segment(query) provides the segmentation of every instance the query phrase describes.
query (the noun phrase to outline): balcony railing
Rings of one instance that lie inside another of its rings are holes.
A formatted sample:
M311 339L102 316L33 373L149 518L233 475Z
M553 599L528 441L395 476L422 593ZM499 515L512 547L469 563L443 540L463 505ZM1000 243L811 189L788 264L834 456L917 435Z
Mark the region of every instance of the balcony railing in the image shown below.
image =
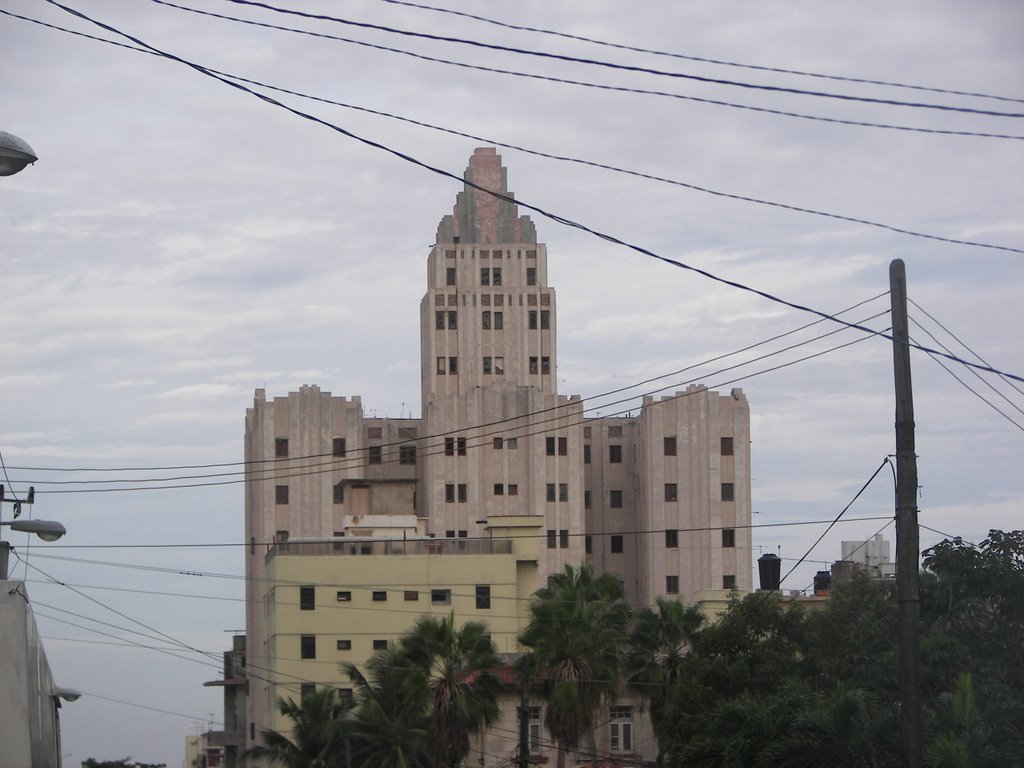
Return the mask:
M377 539L371 540L338 538L328 541L303 541L281 542L270 547L266 555L267 563L275 556L338 556L378 556L383 555L402 556L425 555L489 555L512 554L512 543L511 539Z

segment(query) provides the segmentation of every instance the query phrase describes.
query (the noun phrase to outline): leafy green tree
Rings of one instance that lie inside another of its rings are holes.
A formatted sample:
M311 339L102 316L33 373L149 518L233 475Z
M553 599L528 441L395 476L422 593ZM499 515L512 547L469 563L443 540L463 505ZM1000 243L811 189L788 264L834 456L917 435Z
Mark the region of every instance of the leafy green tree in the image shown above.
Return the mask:
M958 676L955 690L948 698L948 710L940 715L942 721L941 730L930 743L926 754L928 765L934 768L995 768L1016 763L1010 757L1008 745L997 745L991 729L982 719L975 706L972 679L968 672Z
M669 695L679 678L685 658L690 651L693 636L705 620L697 606L686 607L680 601L658 597L655 609L645 608L636 614L634 626L630 634L627 667L629 671L628 685L649 702L652 726L659 745L666 742L663 716ZM659 749L657 765L663 765L663 752Z
M500 716L498 702L499 681L492 671L501 664L486 625L473 620L456 629L454 614L442 619L423 615L410 631L403 635L399 643L403 661L408 667L407 687L417 688L425 685L428 691L426 742L427 753L434 765L452 768L460 764L469 752L470 734L497 724Z
M261 731L262 745L255 746L246 753L247 757L266 760L269 764L282 766L286 768L332 768L343 765L345 729L345 723L352 705L349 697L340 695L336 689L324 687L307 695L298 703L291 699L278 698L278 707L281 714L289 718L293 724L291 737L270 729Z
M408 683L405 661L394 645L390 643L387 648L376 652L366 664L367 674L362 673L355 664L347 663L342 667L354 685L355 710L350 730L352 765L361 768L427 768L430 764L426 756L425 743L427 698L425 686L411 688Z
M618 577L609 573L595 576L592 565L584 563L578 569L566 564L564 572L553 575L546 586L536 592L529 605L530 622L521 635L520 642L531 649L535 667L543 677L543 690L547 703L545 722L559 746L557 768L564 768L567 751L576 747L581 736L587 735L593 765L597 765L596 740L594 734L595 718L602 705L613 698L623 667L625 641L630 612L624 600L624 590Z

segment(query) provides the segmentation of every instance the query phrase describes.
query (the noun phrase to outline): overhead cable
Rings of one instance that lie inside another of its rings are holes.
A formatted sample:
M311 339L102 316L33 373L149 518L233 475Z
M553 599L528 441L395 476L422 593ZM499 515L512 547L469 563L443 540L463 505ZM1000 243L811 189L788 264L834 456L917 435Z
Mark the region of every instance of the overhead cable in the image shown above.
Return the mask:
M243 23L345 42L350 44L471 70L480 71L608 91L656 96L774 115L834 124L928 134L1016 140L1024 140L1024 135L920 127L826 117L686 95L676 93L595 83L470 64L426 55L400 49L332 35L312 32L231 17L225 17ZM0 13L64 32L136 51L159 56L163 54L156 51L132 46L64 28L0 9ZM220 16L209 12L181 7L195 13ZM211 68L203 68L208 72L222 74Z
M477 40L400 29L383 25L275 6L255 0L225 0L238 5L253 7L311 20L332 22L348 26L438 42L451 43L514 54L600 67L616 70L768 92L781 93L872 104L920 109L929 109L1004 118L1024 118L1024 112L1003 112L942 104L904 101L822 91L818 91L710 77L637 66L484 42ZM150 0L155 3L184 10L195 10L166 0Z
M474 20L508 29L538 33L616 49L736 68L854 83L989 99L1011 102L1024 103L1024 99L971 91L958 90L849 76L843 76L786 68L749 64L616 43L595 38L548 29L510 23L462 11L401 0L380 0L389 4L415 8Z
M382 143L359 135L334 123L287 105L269 96L213 73L199 65L156 48L131 35L90 17L55 0L45 0L50 4L108 31L128 39L178 63L303 119L315 123L437 175L488 194L498 199L531 211L564 226L580 230L612 244L618 245L661 262L696 274L718 283L752 294L794 310L809 313L890 341L895 341L891 335L845 321L814 308L784 299L769 292L715 274L709 271L657 253L651 250L529 203L488 189L457 174L432 165ZM908 342L911 348L932 353L981 370L1004 375L1024 383L1024 376L1001 372L991 367L965 361L940 351Z

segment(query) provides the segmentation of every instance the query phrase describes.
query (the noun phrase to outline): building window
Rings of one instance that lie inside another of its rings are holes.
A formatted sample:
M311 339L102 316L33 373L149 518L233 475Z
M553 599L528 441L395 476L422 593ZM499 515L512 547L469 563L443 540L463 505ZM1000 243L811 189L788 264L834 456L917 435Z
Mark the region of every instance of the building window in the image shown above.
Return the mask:
M675 435L670 437L664 437L664 456L677 456L677 444Z
M678 529L667 529L665 532L665 548L678 548Z
M346 439L343 437L335 437L333 440L333 455L336 457L344 457L346 454Z
M481 268L480 273L480 284L483 286L490 286L490 268Z
M372 642L372 647L374 651L381 650L387 650L388 641L385 639L374 639Z
M500 483L494 483L494 496L500 496L504 495L504 484Z
M618 444L609 445L609 463L622 463L622 446Z
M435 605L451 605L451 589L431 589L431 603Z
M382 602L387 601L387 591L372 591L372 601L377 602Z
M279 458L288 456L288 438L275 438L275 456Z
M735 529L722 529L722 548L733 548L736 546L735 541Z
M721 483L721 501L734 501L734 483Z
M676 502L678 498L677 483L666 483L664 486L664 498L665 502Z
M347 602L352 600L351 591L336 591L336 600L340 602Z
M492 268L492 284L495 286L502 286L502 272L501 268Z
M445 537L451 539L455 538L455 530L453 529L449 529L451 530L446 530Z
M300 699L304 701L305 700L316 692L316 683L302 683L300 686Z
M446 375L446 357L436 357L436 373L439 375Z
M611 553L623 553L623 535L612 535L610 538L610 549Z
M445 311L435 311L435 330L444 330L445 326Z
M483 375L490 375L492 372L492 358L487 356L483 357Z
M333 504L344 504L344 481L336 483L333 487Z
M275 488L275 502L279 505L285 505L289 503L289 486L285 485L277 485Z
M446 285L452 286L456 285L456 268L452 267L446 268Z
M300 589L300 610L307 611L315 610L315 588L312 586L302 586Z
M508 496L519 496L519 486L514 483L508 483Z
M726 574L722 576L723 589L729 590L736 589L736 576L731 574Z
M404 445L399 447L399 463L405 465L416 465L416 447L413 445Z
M568 483L561 483L558 485L559 499L560 502L568 502Z
M591 509L592 507L591 495L591 491L585 489L584 494L584 509Z
M352 646L352 643L350 639L340 639L336 641L337 650L351 650Z
M547 529L547 546L549 549L553 549L557 547L557 531L553 529Z
M481 610L491 609L491 600L490 585L477 585L475 590L476 604L476 609Z
M492 442L493 448L500 451L503 447L503 439L500 437L495 437Z
M540 310L540 327L545 330L550 328L550 310Z
M510 450L517 449L517 438L505 438L505 447Z
M545 437L546 455L550 456L554 456L555 454L556 441L555 437L549 437Z
M300 638L300 659L316 659L316 639L315 635L302 635Z
M482 312L482 330L491 330L491 310L487 310Z
M456 439L457 456L466 456L466 451L467 441L465 437L460 437Z
M419 594L418 590L404 590L404 601L419 601Z
M562 456L566 456L568 452L567 449L568 442L566 437L558 437L558 455Z
M584 464L591 464L591 444L585 444L583 448L583 458Z
M550 374L550 357L544 355L541 359L541 374Z
M561 529L559 532L559 548L564 549L569 549L569 531L566 529Z
M494 371L495 375L504 375L504 357L494 357Z
M617 706L609 708L610 738L610 750L615 753L632 753L633 749L632 730L632 706Z
M445 447L444 452L446 456L455 456L455 438L451 437L446 437L444 440Z
M555 502L557 497L556 496L556 485L552 483L546 484L546 500L549 502Z
M503 312L496 311L494 314L494 330L503 330Z
M448 357L448 370L449 374L454 375L458 373L458 357Z
M615 509L622 508L623 504L622 490L610 490L609 507Z
M592 554L592 535L585 535L584 540L585 550L585 554Z
M543 752L543 733L540 707L530 707L528 711L528 734L529 754L532 756L542 756Z
M538 374L538 358L535 356L529 356L529 374Z
M368 451L368 464L380 464L382 460L382 447L378 445L379 446L369 446Z
M531 286L536 285L537 273L536 267L526 267L526 285Z
M455 503L455 485L451 483L445 484L445 503Z
M467 488L467 484L457 484L457 499L459 503L466 503L468 495Z
M528 310L528 330L536 330L538 327L538 314L536 310Z
M720 441L720 453L724 456L730 456L734 455L734 443L732 437L722 437Z
M678 595L679 591L679 575L666 575L666 594Z
M448 319L448 327L451 331L457 329L457 311L448 311L447 315Z

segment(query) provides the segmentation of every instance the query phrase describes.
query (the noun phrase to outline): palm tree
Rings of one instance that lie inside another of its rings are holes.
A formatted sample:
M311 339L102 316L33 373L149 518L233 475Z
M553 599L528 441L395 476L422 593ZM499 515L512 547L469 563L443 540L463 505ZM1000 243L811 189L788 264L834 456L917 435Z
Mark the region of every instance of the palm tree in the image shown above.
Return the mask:
M624 601L624 590L618 577L607 572L596 578L591 565L585 563L576 569L566 564L564 572L551 576L547 586L536 592L529 606L530 622L520 637L520 642L531 649L535 665L544 679L544 692L547 702L546 725L559 745L557 768L564 768L567 751L576 747L581 736L587 734L593 766L597 766L596 741L594 734L594 723L599 707L614 696L622 666L629 610Z
M497 701L499 681L492 671L501 664L485 626L482 622L471 621L456 629L454 614L442 619L423 615L399 641L399 649L410 672L409 687L426 686L429 699L426 734L427 752L434 765L452 768L462 762L469 751L470 734L497 724L500 715Z
M332 768L343 765L344 725L351 707L350 697L340 695L336 689L326 687L302 697L300 704L291 699L278 698L279 712L293 722L291 738L270 728L261 732L263 744L255 746L246 753L247 757L267 760L270 765L279 765L285 768Z
M403 678L407 677L405 662L392 643L387 648L376 652L366 664L368 675L364 675L354 663L343 664L343 669L354 684L355 710L350 731L351 737L352 765L361 768L429 768L424 746L426 701L425 691L411 691Z
M691 651L691 639L705 619L696 606L686 607L679 601L658 596L655 609L645 608L638 613L629 641L628 669L630 686L649 702L652 724L659 746L657 765L663 765L663 754L661 745L666 742L661 728L665 725L663 715L672 689L679 677L684 658Z

